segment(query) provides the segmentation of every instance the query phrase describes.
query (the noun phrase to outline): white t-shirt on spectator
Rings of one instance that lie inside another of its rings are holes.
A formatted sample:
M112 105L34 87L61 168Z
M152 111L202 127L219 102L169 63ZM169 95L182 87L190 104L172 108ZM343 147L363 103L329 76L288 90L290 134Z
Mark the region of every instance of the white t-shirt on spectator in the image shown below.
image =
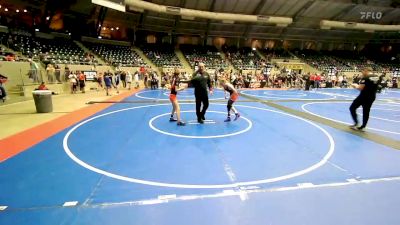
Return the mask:
M139 74L137 73L136 74L135 72L134 79L137 83L139 80Z
M129 83L133 82L132 81L132 75L128 70L126 77L126 81Z
M76 83L77 83L77 76L75 74L71 74L68 76L69 80L69 81L71 84Z

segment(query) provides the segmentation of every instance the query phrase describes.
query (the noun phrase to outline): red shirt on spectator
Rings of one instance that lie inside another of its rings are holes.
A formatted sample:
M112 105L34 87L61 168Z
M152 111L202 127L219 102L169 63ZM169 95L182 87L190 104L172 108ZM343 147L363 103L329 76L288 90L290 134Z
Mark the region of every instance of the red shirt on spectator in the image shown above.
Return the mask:
M44 85L46 84L41 84L40 86L39 84L38 90L48 90L48 88Z
M80 73L78 79L81 80L85 80L85 75L82 73Z
M310 76L310 80L313 81L315 81L316 77L314 74Z
M316 81L321 81L321 76L319 75L318 74L315 78Z

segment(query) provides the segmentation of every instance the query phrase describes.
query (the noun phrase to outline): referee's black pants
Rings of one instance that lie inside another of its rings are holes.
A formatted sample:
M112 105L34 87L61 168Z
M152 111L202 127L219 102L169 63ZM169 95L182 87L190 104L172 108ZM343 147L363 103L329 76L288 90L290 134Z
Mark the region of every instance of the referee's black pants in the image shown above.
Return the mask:
M353 102L350 107L349 109L351 113L351 115L355 125L359 124L358 123L358 119L356 111L361 105L363 108L363 122L361 126L362 127L366 127L367 123L369 119L370 110L374 101L375 101L375 97L370 97L358 96Z
M209 102L208 96L207 94L203 95L205 94L201 95L195 95L196 101L196 110L197 120L203 120L205 119L205 115L207 108L208 110ZM203 107L200 106L203 105Z

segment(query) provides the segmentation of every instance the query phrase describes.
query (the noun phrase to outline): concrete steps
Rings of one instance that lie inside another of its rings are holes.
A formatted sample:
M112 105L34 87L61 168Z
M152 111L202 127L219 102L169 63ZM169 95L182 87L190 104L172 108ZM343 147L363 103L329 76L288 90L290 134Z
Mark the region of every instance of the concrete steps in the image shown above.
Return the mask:
M233 65L230 60L227 60L227 58L224 52L223 51L219 51L221 58L225 60L228 64L228 71L233 71L234 73L238 73L238 71Z
M261 59L266 60L266 58L264 54L262 54L257 48L256 53Z
M24 96L24 94L23 90L21 86L17 85L18 86L14 86L6 89L7 95L13 95L20 96Z
M94 53L85 46L80 42L75 40L74 43L78 45L82 50L84 50L85 53L89 53L93 55L96 60L97 60L99 64L103 65L107 65L107 64L101 57Z
M147 65L151 67L152 70L157 71L157 72L160 76L161 72L161 69L154 64L143 52L142 50L136 47L132 47L132 50L136 52L144 61Z

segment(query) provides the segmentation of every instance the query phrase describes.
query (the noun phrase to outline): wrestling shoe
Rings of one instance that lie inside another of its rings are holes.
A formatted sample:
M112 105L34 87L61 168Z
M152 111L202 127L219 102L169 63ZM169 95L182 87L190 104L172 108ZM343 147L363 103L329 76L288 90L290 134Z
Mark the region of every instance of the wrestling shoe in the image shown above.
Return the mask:
M235 121L240 118L240 113L236 113L235 116L234 121Z
M349 128L353 130L357 130L357 125L353 125L349 126Z
M226 122L230 122L231 120L230 116L229 118L228 116L227 119L223 121Z
M176 124L179 126L185 126L187 124L181 121Z
M363 132L365 132L365 127L361 126L356 128L358 129L356 130Z
M176 122L178 120L172 117L170 117L169 121L172 122Z

